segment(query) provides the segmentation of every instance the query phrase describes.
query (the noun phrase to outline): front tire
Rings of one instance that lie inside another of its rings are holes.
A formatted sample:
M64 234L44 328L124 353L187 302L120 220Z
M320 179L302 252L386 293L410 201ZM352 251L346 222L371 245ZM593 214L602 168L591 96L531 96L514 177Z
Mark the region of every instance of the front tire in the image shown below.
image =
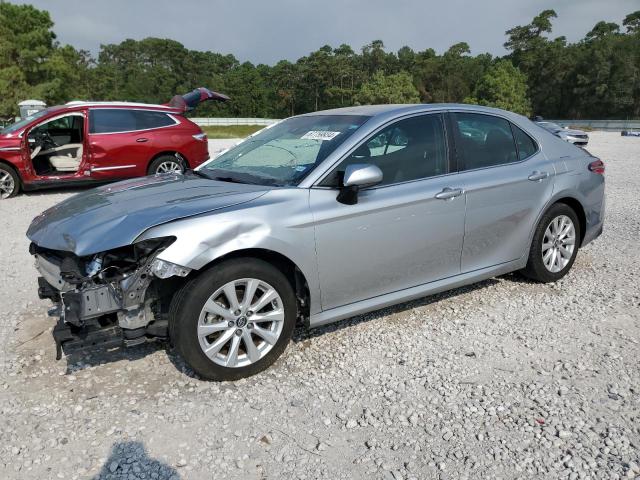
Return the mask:
M556 203L543 215L535 231L530 249L528 262L522 273L530 279L544 283L557 281L566 275L571 268L576 258L581 237L580 223L574 209L563 203Z
M189 282L175 295L170 312L170 337L178 351L195 372L207 379L219 381L235 380L257 374L271 365L286 349L295 327L297 310L295 294L287 278L277 269L267 262L252 258L240 258L228 260L204 272Z
M20 181L18 175L14 169L4 164L0 163L0 199L5 199L10 198L14 196L19 192L20 188Z

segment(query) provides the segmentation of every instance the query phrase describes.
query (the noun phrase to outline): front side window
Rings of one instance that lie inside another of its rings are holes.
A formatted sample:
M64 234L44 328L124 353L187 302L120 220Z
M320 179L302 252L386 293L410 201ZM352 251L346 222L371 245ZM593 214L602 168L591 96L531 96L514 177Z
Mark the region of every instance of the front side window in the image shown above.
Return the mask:
M199 174L218 180L234 182L282 186L289 185L296 185L360 127L370 117L350 115L310 115L287 119L257 133L198 169Z
M454 113L453 118L458 130L457 140L458 146L457 150L462 161L463 169L468 170L510 163L518 161L515 143L509 122L501 118L489 115L470 113Z
M441 114L429 114L409 118L398 121L387 127L362 144L333 171L320 185L327 186L339 186L341 176L348 165L362 163L377 165L382 171L383 179L380 185L386 185L426 178L447 173L448 164L446 142Z
M83 119L83 114L76 113L53 119L40 124L35 127L30 131L30 135L44 132L55 133L57 132L75 130L82 131Z

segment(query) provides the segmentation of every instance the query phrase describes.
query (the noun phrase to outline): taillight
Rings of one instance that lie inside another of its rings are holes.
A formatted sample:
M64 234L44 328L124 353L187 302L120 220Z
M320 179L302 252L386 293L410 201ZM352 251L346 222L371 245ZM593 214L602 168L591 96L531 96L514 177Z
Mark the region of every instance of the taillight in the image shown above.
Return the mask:
M605 164L599 159L597 159L588 164L588 168L590 171L594 173L603 175L605 172Z
M201 133L193 135L193 138L200 141L206 141L207 139L207 134L203 132L204 133Z

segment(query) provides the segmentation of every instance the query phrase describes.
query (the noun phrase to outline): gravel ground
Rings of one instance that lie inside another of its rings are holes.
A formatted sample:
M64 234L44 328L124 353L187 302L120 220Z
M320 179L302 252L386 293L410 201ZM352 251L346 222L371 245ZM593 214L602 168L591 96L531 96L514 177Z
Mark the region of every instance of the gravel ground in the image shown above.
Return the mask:
M0 227L4 234L0 262L0 302L5 312L0 321L0 345L5 346L0 374L0 479L91 478L95 479L312 478L340 479L631 478L640 475L640 258L638 236L640 232L640 139L594 132L589 149L607 162L607 219L603 236L580 252L572 272L556 285L540 285L509 275L308 332L300 328L282 359L261 375L233 383L207 383L196 378L175 354L156 344L55 361L46 302L36 299L35 274L24 233L33 215L68 196L70 191L31 194L0 202Z

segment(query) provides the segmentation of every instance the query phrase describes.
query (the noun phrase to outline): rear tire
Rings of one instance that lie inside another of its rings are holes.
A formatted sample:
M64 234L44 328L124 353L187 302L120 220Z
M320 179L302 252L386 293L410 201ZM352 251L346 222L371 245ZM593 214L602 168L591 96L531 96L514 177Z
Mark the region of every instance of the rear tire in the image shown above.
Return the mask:
M545 212L536 228L530 249L527 265L522 271L525 276L533 280L544 283L557 281L566 275L571 268L576 258L581 237L581 233L579 220L574 210L564 203L556 203Z
M5 164L0 163L0 199L6 199L15 196L20 190L20 180L16 171L11 167Z
M177 350L194 371L206 379L220 381L236 380L259 373L275 362L287 347L296 323L297 305L294 291L284 274L267 262L252 258L239 258L225 261L206 271L184 285L174 297L170 311L170 337Z
M166 154L158 157L151 162L148 169L148 174L151 175L166 173L184 173L185 169L185 165L183 161L175 155Z

